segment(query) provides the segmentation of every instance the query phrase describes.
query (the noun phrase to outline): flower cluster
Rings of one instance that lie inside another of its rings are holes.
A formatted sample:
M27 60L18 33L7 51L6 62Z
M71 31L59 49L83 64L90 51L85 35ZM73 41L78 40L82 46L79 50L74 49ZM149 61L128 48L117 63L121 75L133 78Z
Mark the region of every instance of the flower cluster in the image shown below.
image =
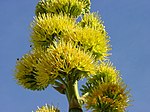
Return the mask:
M103 22L100 17L98 13L88 13L86 14L82 17L81 21L78 22L78 25L82 27L89 27L94 29L97 30L101 31L105 36L107 32L103 29L105 29L105 25L104 27Z
M69 77L73 77L72 79L75 81L88 76L94 73L95 66L94 63L94 57L89 53L80 49L76 44L70 42L66 42L60 41L61 42L56 42L55 45L52 45L47 48L47 51L43 51L42 49L37 49L28 54L27 54L17 62L16 71L15 76L18 81L18 84L22 85L26 88L33 90L42 90L46 88L49 84L53 84L55 80L59 76L65 78L69 80L68 76Z
M76 17L82 14L89 12L90 6L90 0L42 0L37 4L35 14L37 15L45 13L55 14L57 15L61 14L65 14L66 16L66 14L70 17Z
M89 94L85 96L85 107L88 109L92 110L94 112L98 112L96 111L103 112L125 112L126 107L129 105L129 96L130 98L129 90L127 90L126 86L122 80L119 72L110 62L103 62L98 66L96 74L90 77L87 82L86 85L87 86L83 85L81 90L83 95L88 93Z
M39 108L38 106L38 110L37 108L36 112L60 112L60 110L52 105L52 106L46 104L46 105Z
M57 15L46 14L42 14L37 17L34 18L36 19L32 22L31 26L32 30L31 37L31 42L32 42L34 47L38 48L39 47L46 48L50 45L53 44L54 41L59 40L63 38L64 40L68 40L72 39L72 35L75 33L73 33L75 25L75 21L67 16L59 15L55 16Z
M97 18L92 14L93 15L88 15L92 18L93 17L94 19L90 19L89 26L90 27L84 27L81 25L79 25L85 23L86 25L88 21L83 19L80 23L76 24L75 20L74 19L67 16L60 15L58 16L56 15L44 14L37 17L36 17L31 26L33 30L31 36L31 41L36 48L38 47L47 48L51 43L52 45L54 41L64 39L62 40L69 41L78 42L80 46L82 46L84 50L85 48L89 51L91 51L94 56L95 54L97 59L103 60L108 56L109 56L108 52L110 51L109 39L103 25L102 26L102 22L99 22Z
M42 90L46 88L49 84L50 83L49 78L49 77L53 78L56 76L49 76L49 74L39 74L39 71L37 70L37 66L39 62L39 59L42 58L42 54L43 54L45 53L40 50L35 50L25 55L19 60L17 62L15 73L15 77L17 80L19 85L21 85L25 88L33 90Z
M64 78L68 78L69 76L67 75L73 75L71 76L75 78L74 80L78 80L84 77L86 77L94 72L94 57L89 53L80 49L80 47L77 47L76 44L70 42L66 42L60 41L62 42L58 42L53 46L52 44L47 50L47 52L40 61L38 65L38 70L40 73L41 74L50 74L63 77ZM75 76L73 76L74 73Z
M120 82L121 83L114 83L106 82L108 83L104 83L97 85L98 86L94 88L90 94L89 92L89 94L86 98L87 102L86 100L86 107L87 109L91 109L92 111L93 112L125 112L126 107L129 106L129 91L126 90L126 85L124 85L124 84Z
M116 69L113 65L112 63L108 62L101 62L101 63L99 66L98 64L96 70L95 75L92 75L92 76L88 78L88 80L85 87L85 85L83 85L83 89L81 89L83 95L90 91L95 87L97 87L98 84L101 83L111 82L116 83L121 79L120 76L118 69L117 71Z

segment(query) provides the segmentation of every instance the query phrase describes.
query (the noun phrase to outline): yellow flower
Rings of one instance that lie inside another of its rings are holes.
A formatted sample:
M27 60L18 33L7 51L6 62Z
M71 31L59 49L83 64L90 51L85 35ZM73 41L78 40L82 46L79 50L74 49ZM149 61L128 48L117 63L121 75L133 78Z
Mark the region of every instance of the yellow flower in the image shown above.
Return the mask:
M86 98L86 103L85 107L92 110L92 112L125 112L126 107L129 106L129 96L130 98L129 92L130 91L126 90L126 85L123 84L123 82L116 83L112 83L108 82L107 83L103 83L98 85L92 90Z
M40 0L36 7L36 11L35 12L37 16L40 14L46 13L59 15L60 14L64 14L69 16L70 17L76 17L83 13L88 12L89 12L90 6L90 0Z
M109 43L109 39L104 35L99 32L99 31L89 27L85 27L83 28L79 27L78 29L77 27L75 31L76 35L72 37L74 41L80 42L81 47L82 45L84 49L87 48L87 50L91 51L93 54L94 55L96 56L96 59L104 60L108 55L109 57L108 51L110 50Z
M104 27L103 22L97 13L89 13L85 14L82 18L81 21L77 23L79 26L83 28L83 31L81 31L87 35L83 36L83 38L87 40L89 39L90 40L85 42L88 42L93 52L97 57L98 59L103 60L108 56L110 55L108 53L111 49L109 43L109 35L108 37L107 33L105 29L105 25ZM85 41L84 39L83 41Z
M60 110L52 105L52 106L46 104L46 105L39 108L38 106L38 110L37 108L36 112L60 112Z
M39 74L39 71L37 70L37 66L39 63L40 57L41 59L44 54L44 52L39 50L35 50L33 51L28 54L27 54L24 56L18 61L17 61L15 73L15 77L17 80L19 85L21 85L25 88L33 90L42 90L46 88L50 83L51 83L53 82L49 79L53 79L56 77L48 74Z
M32 24L33 32L32 30L31 38L31 42L33 42L34 47L39 48L39 47L46 48L50 45L52 45L54 41L58 41L58 40L62 39L66 41L71 41L79 43L77 44L83 47L82 48L92 52L96 57L96 59L104 60L109 55L108 53L110 49L109 40L105 33L101 33L100 30L95 29L90 27L82 27L76 24L75 25L75 20L67 17L68 16L61 16L63 15L57 16L53 16L49 14L43 14L43 15L36 17ZM103 30L105 31L104 28Z
M84 51L79 48L77 48L77 45L71 42L67 42L59 41L61 42L56 42L54 46L52 44L47 50L47 52L40 61L37 67L37 69L39 72L39 74L51 74L55 76L56 75L66 78L68 77L72 77L74 80L78 80L91 74L94 72L94 58L91 54Z
M105 30L105 25L104 27L103 22L100 17L97 13L86 13L82 18L80 22L78 22L78 25L82 27L88 27L92 28L96 30L99 30L100 32L101 33L106 36L107 36L107 32Z
M101 63L98 67L98 69L96 75L100 78L101 78L103 82L110 82L117 83L120 79L120 72L114 67L112 63L108 61L109 62L101 62Z
M117 70L116 69L113 65L113 64L108 61L109 62L101 62L101 64L96 66L98 67L97 68L94 76L93 74L92 76L88 78L86 85L87 86L83 85L82 86L83 88L81 90L83 95L87 93L88 93L92 92L94 88L98 86L100 84L106 83L110 83L115 84L121 81L123 79L121 79L119 71Z
M116 69L113 65L112 63L108 62L102 62L100 63L102 64L98 65L96 74L91 77L88 79L88 83L92 85L92 87L97 86L97 84L107 82L116 83L120 81L121 79L119 71L117 70Z
M39 48L39 47L46 48L51 44L53 44L53 40L54 41L61 39L63 36L64 40L69 40L71 39L71 35L73 35L73 30L75 26L75 20L72 19L66 16L59 15L57 16L53 16L50 14L43 14L39 16L35 18L35 19L32 23L31 25L32 29L31 38L31 42L33 42L34 47Z
M66 42L68 43L61 41L60 42L56 42L55 45L51 45L47 50L48 51L44 51L40 49L36 49L31 52L20 59L17 63L15 73L15 77L20 85L21 85L25 88L33 90L42 90L46 88L49 84L52 84L52 86L54 82L57 78L59 76L67 78L68 76L72 78L75 81L94 73L95 66L94 63L94 57L89 53L80 49L80 48L76 46L78 45L71 42Z

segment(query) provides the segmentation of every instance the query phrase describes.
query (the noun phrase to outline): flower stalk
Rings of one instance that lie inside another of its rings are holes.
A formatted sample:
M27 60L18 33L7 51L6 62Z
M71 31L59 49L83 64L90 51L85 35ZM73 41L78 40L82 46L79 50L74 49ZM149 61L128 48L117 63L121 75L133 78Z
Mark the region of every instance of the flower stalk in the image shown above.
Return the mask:
M66 89L66 95L68 100L69 106L69 112L82 112L81 103L80 105L79 99L80 95L79 97L78 86L78 82L77 81L74 83L72 83L71 81L67 84L69 85Z

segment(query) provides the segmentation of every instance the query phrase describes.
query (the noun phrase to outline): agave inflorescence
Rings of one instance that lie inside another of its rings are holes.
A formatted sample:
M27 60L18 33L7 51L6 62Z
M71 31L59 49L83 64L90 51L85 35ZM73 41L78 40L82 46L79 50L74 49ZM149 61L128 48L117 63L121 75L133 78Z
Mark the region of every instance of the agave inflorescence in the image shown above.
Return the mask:
M110 55L109 52L112 49L109 43L110 39L106 31L102 21L98 13L90 13L90 0L40 0L36 6L35 15L36 15L31 25L31 38L32 50L27 54L17 61L15 73L15 77L19 85L21 85L25 88L33 90L45 90L50 84L56 90L60 93L66 95L69 103L69 112L82 112L82 104L84 104L87 109L96 112L124 112L129 103L129 98L130 96L125 84L124 83L119 72L108 59ZM37 112L60 112L56 107L46 105L38 109ZM81 87L82 96L80 97L78 90L78 81L85 78L87 79L87 83Z

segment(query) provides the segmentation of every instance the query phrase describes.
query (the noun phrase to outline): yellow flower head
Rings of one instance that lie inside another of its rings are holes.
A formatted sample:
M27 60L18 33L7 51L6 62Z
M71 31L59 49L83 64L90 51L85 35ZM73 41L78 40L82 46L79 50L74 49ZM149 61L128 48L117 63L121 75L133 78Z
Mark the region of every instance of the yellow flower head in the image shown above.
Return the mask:
M83 13L88 12L89 12L90 6L90 0L40 0L36 7L36 8L35 14L38 16L40 14L46 13L59 15L60 14L68 15L70 17L76 17Z
M37 107L39 108L35 111L38 112L60 112L60 110L52 105L53 106L47 105L40 107L41 108Z
M89 13L85 14L82 18L80 22L78 22L78 25L82 27L88 27L92 28L96 30L99 30L103 35L107 36L107 32L105 30L105 25L104 27L103 22L98 14L99 13Z
M98 67L98 68L97 72L95 76L97 76L97 79L102 82L110 82L117 83L120 79L120 74L118 70L116 70L116 69L111 62L107 61L109 62L102 62ZM92 80L94 80L93 78Z
M32 44L33 42L34 47L39 48L39 47L46 48L51 44L53 44L53 41L58 40L63 37L65 41L66 40L70 40L73 33L72 33L75 26L75 21L73 19L69 18L66 16L58 15L57 17L56 15L52 16L51 14L43 14L39 16L35 18L36 19L32 22L31 27L32 27L31 40Z
M37 70L37 66L39 63L39 59L43 57L41 56L45 53L39 50L35 50L33 51L28 54L27 54L18 61L17 61L15 73L15 78L17 79L18 83L19 84L23 86L25 88L33 90L42 90L46 88L50 83L51 83L53 82L49 79L53 79L56 77L48 74L39 74L39 71Z
M68 41L70 40L78 43L78 45L82 46L83 50L84 49L86 48L87 50L92 52L96 57L96 59L104 60L109 55L108 53L110 49L109 40L108 36L106 34L104 27L102 27L102 23L99 23L98 29L92 28L95 26L83 27L81 26L76 24L74 19L69 18L66 16L58 15L60 16L53 15L55 16L53 16L49 14L44 14L35 18L35 19L32 24L32 27L31 42L33 42L34 47L39 48L37 47L42 47L46 48L56 40L58 40L62 39L66 41ZM102 32L103 30L103 34Z
M103 83L98 85L92 90L86 98L86 103L85 107L92 110L92 112L125 112L127 106L129 106L129 96L130 98L129 92L130 91L126 90L126 85L123 84L123 82L118 83L114 83L106 82L108 83Z
M107 33L105 29L105 25L104 27L103 22L97 13L89 13L85 14L82 18L80 22L78 22L78 25L83 28L83 35L84 33L87 34L82 37L83 38L87 40L88 40L90 41L86 41L90 46L93 52L97 57L97 58L101 60L106 59L104 58L110 55L108 53L111 49L109 43L109 35L108 37ZM84 39L83 42L85 41Z
M96 56L96 59L104 60L107 56L109 56L108 52L110 49L109 44L109 40L110 39L106 38L107 37L99 32L99 31L89 27L83 27L85 28L77 27L75 33L76 33L75 36L71 37L74 38L72 39L79 42L80 44L84 49L87 48L87 50L91 51L93 54L94 55Z
M56 42L54 46L52 44L47 50L47 52L40 61L37 68L41 75L42 74L46 74L59 75L57 76L61 75L61 77L66 78L67 78L69 74L69 77L75 78L75 80L78 80L89 75L90 74L92 74L94 69L94 59L90 53L85 53L87 52L83 51L79 48L77 48L77 45L71 42L67 42L59 41L61 42Z
M92 91L93 89L93 88L97 87L101 82L101 84L109 82L107 83L115 83L113 84L120 82L121 80L121 78L118 70L116 70L116 68L111 64L113 63L107 62L101 62L100 66L99 64L98 66L96 71L97 71L95 75L92 75L92 76L88 78L86 85L85 87L83 84L82 88L83 87L81 90L83 95L87 93Z

